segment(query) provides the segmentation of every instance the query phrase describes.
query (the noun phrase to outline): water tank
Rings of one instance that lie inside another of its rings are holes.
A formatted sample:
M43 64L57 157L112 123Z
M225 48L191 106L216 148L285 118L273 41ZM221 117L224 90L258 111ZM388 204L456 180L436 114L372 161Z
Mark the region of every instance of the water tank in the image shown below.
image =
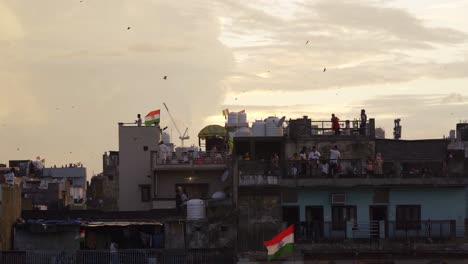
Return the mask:
M170 137L169 133L165 132L162 132L162 140L164 144L169 144L170 142Z
M235 133L235 137L248 137L252 136L252 133L248 127L241 127L237 129Z
M283 135L283 127L281 126L278 127L277 125L279 121L279 118L275 117L268 117L266 120L266 136L277 137L282 137Z
M245 112L242 112L238 113L238 127L247 127L249 126L247 121L247 117Z
M238 113L236 112L230 112L228 116L228 120L227 125L230 126L237 126L238 122Z
M262 137L266 136L266 123L263 121L256 120L252 125L252 132L254 137Z
M197 220L204 219L206 215L206 213L205 204L203 200L199 199L192 199L187 202L187 220Z

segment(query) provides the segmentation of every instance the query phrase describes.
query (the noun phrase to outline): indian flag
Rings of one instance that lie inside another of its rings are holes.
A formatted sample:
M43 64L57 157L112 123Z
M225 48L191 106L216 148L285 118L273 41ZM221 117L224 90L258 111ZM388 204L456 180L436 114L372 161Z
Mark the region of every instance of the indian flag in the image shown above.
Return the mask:
M268 252L268 260L271 260L285 253L289 253L293 251L294 237L294 225L291 225L286 229L282 231L272 239L264 242L264 246L267 248Z
M153 125L151 124L159 123L160 121L160 109L152 111L145 116L145 125L148 126Z
M75 240L84 240L85 236L86 233L84 229L81 229L79 233L75 238Z

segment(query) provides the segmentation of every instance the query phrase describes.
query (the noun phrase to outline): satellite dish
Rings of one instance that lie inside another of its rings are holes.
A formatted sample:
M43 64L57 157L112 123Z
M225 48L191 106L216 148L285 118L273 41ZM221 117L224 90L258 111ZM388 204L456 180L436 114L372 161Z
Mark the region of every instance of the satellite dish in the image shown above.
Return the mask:
M282 126L284 122L286 117L284 116L278 121L277 126L277 127L281 127Z

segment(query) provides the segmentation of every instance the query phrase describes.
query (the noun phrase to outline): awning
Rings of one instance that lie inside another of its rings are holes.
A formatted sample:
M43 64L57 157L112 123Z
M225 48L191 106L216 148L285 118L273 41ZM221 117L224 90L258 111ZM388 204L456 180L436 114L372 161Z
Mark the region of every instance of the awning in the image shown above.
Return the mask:
M220 137L225 138L226 134L226 130L224 127L217 125L209 125L204 128L199 132L198 137L201 139L205 139L209 137Z
M96 221L92 222L85 222L81 225L88 227L95 227L114 226L131 226L140 225L138 226L145 225L154 225L154 226L158 225L162 225L162 223L161 222L153 221L103 221L97 222L99 221Z

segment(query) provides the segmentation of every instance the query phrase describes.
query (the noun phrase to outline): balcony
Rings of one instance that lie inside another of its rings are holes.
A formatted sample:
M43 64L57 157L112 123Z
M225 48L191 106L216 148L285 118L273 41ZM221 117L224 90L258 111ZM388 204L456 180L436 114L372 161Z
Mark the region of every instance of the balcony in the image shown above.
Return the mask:
M229 161L229 156L224 152L194 152L182 153L179 155L174 152L167 156L166 159L156 151L151 151L151 166L152 170L161 171L185 170L189 171L196 170L223 170L227 168L227 164Z
M278 185L290 187L305 186L317 187L324 186L350 187L357 186L394 185L411 185L468 186L468 178L452 169L451 166L439 160L387 160L383 162L381 169L372 166L372 171L364 159L341 159L337 162L329 160L311 161L307 161L293 160L283 161L276 165L269 161L238 161L239 186L272 185Z
M362 222L355 223L351 222L334 223L332 222L302 222L296 225L295 236L299 242L322 242L341 241L347 239L355 239L359 240L374 239L380 239L410 241L445 241L455 239L457 236L456 220L442 220L434 221L428 220L426 221L384 221ZM463 230L459 230L458 234L463 234Z

